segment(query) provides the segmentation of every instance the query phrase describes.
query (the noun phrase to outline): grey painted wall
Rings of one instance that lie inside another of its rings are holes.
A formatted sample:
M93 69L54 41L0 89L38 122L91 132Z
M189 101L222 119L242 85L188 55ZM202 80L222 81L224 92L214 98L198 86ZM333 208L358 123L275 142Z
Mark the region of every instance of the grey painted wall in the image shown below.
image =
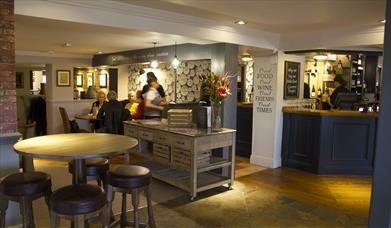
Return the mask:
M390 138L391 134L391 64L383 64L383 74L381 88L381 92L380 109L378 121L377 137L375 157L375 163L373 179L372 194L369 221L369 227L391 227L391 167L391 142ZM387 7L384 43L384 63L391 63L391 0L387 0Z

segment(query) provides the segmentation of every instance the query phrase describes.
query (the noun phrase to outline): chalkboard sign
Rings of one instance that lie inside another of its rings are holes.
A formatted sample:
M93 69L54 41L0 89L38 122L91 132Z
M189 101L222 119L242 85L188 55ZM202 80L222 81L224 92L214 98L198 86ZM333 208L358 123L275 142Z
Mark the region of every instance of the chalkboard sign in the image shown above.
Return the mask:
M284 99L290 99L299 98L300 84L300 63L296 62L285 61L285 65L284 84Z

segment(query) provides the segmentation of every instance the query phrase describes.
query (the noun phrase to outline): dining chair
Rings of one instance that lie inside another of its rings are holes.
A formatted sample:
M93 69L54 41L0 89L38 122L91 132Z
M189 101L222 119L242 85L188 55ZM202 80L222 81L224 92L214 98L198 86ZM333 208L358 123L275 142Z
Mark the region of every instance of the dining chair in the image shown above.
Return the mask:
M31 123L24 125L21 130L22 135L22 139L25 140L30 138L35 137L35 132L36 122ZM25 167L25 164L31 164L29 165L32 166L33 162L33 159L19 154L19 168L22 169ZM35 169L32 167L29 167L33 170Z
M61 117L63 125L63 129L64 133L72 133L71 122L67 113L66 109L63 107L59 107L59 110ZM78 129L78 132L76 133L89 133L89 131L82 129Z

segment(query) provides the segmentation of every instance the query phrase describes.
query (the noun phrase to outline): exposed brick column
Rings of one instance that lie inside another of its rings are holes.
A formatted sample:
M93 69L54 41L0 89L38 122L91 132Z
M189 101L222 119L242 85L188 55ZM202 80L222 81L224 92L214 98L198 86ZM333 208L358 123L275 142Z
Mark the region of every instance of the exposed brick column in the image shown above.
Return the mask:
M17 128L16 102L15 75L15 49L14 40L15 42L14 33L14 0L0 0L0 134L11 133L16 132Z

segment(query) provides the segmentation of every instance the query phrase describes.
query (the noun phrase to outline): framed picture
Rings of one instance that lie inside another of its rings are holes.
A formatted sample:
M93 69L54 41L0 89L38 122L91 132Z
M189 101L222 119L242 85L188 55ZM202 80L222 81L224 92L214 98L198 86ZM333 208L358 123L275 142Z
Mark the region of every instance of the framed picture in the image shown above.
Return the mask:
M284 99L292 99L299 98L300 84L300 64L299 62L295 62L285 61L284 78Z
M70 75L70 70L58 70L56 71L57 79L57 86L64 87L66 87L71 86Z
M94 84L94 77L93 72L88 72L87 75L87 87L95 85Z
M83 75L77 75L76 78L76 83L77 87L83 87Z
M24 76L23 72L16 72L16 88L24 88Z
M99 87L102 88L107 88L107 74L103 73L104 74L100 74L99 77Z

